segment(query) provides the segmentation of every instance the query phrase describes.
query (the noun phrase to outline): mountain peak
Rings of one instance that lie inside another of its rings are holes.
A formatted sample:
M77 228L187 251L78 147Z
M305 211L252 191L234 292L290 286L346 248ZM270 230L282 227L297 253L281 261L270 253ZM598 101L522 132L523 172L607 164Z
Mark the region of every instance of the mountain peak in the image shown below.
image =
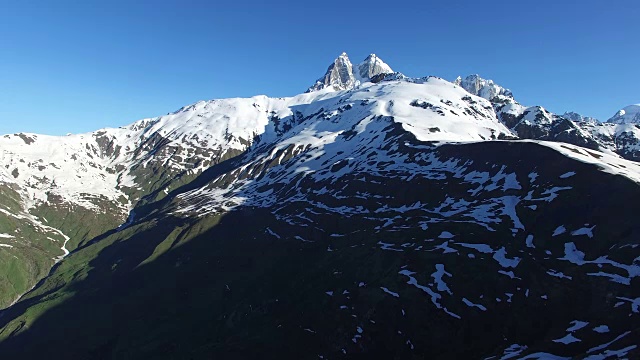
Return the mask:
M512 91L496 84L491 80L484 79L477 74L472 74L463 79L459 75L454 82L455 84L464 88L468 92L486 99L491 100L498 96L502 96L513 99Z
M316 81L314 85L308 89L308 92L315 91L327 88L332 88L336 90L344 90L352 88L356 85L356 80L353 73L353 66L346 52L340 54L328 68L324 76Z
M635 105L630 105L620 110L611 118L606 122L619 124L632 123L640 123L640 104L633 104Z
M600 122L596 119L592 117L584 116L578 113L574 112L565 112L561 117L568 119L575 122L580 122L592 124L596 124Z
M316 81L316 83L306 91L308 92L331 88L335 90L347 90L353 88L361 83L369 81L375 76L387 73L393 73L393 70L376 55L371 54L361 63L354 67L351 62L346 52L340 54L328 68L324 76Z
M373 77L380 74L393 73L393 70L375 54L370 54L364 61L357 66L358 70L356 77L362 82L370 81Z

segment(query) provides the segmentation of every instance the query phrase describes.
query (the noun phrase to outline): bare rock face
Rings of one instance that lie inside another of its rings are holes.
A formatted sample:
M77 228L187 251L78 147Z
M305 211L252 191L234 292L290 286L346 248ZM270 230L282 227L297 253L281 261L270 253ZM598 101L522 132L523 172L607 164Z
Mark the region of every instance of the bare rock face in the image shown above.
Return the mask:
M343 52L339 57L334 60L334 63L329 66L325 75L321 78L317 80L315 85L309 88L308 92L315 91L331 87L336 90L346 90L354 87L357 82L353 73L353 67L347 54Z

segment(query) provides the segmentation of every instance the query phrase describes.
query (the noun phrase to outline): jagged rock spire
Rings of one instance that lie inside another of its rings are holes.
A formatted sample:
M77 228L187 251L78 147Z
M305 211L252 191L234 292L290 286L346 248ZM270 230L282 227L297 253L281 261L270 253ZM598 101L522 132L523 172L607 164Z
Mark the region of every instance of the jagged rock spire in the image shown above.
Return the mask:
M358 74L359 80L363 81L368 81L377 75L382 74L393 73L392 69L378 57L374 54L370 54L362 63L357 66L358 70Z
M307 90L309 91L315 91L327 88L331 88L335 90L344 90L351 89L363 82L369 81L376 75L387 73L393 73L392 69L378 57L374 54L369 55L363 62L354 67L351 62L347 54L344 51L329 67L323 77L317 80L315 84Z

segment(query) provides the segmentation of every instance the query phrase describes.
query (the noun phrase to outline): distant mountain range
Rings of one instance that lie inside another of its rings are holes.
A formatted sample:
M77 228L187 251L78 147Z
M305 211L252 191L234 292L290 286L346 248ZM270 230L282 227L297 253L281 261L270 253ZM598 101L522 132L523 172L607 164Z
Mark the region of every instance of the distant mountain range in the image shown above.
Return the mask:
M640 224L636 220L640 195L640 105L627 106L605 123L573 113L554 115L540 106L521 106L511 91L475 74L451 82L437 77L411 78L395 71L374 54L355 66L344 52L306 92L289 98L256 97L201 101L164 116L144 119L124 127L61 137L22 133L0 136L0 300L5 308L0 314L0 353L10 358L41 358L49 356L76 359L127 358L250 358L333 359L337 358L432 359L603 359L640 357Z
M532 139L564 142L608 153L617 154L624 158L636 161L640 160L640 105L629 106L619 111L610 119L606 123L602 123L593 118L583 116L574 112L558 115L550 113L540 106L526 107L517 102L510 91L494 83L490 80L485 80L476 75L471 75L464 79L458 78L455 83L471 93L486 99L491 102L500 121L510 128L513 134L523 139Z

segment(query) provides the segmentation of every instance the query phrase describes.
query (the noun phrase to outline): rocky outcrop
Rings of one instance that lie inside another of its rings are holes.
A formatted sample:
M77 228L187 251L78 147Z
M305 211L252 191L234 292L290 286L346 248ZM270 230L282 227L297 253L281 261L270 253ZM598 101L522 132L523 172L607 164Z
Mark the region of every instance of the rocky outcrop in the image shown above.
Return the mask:
M472 94L482 97L490 101L497 97L504 97L513 99L513 95L511 91L496 84L491 80L484 79L476 74L472 74L463 79L459 76L454 82L454 84L459 85Z

